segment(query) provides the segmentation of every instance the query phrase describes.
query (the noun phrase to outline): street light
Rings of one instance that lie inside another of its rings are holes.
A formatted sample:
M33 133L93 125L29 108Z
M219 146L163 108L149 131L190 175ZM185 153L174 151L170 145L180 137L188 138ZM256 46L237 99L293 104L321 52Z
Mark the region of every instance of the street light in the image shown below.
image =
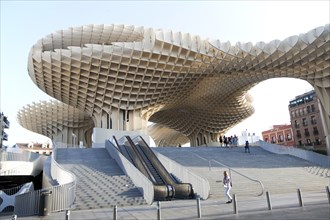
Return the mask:
M72 132L73 142L73 146L75 149L75 144L76 138L77 136L73 133Z

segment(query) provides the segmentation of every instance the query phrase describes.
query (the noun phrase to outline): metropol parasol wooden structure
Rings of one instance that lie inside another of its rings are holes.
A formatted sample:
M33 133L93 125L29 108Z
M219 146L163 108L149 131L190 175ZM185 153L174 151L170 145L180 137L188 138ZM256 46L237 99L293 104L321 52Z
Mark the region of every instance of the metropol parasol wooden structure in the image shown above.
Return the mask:
M32 47L28 59L28 73L35 84L43 91L57 100L31 104L22 108L18 113L18 121L25 128L63 142L72 143L71 134L75 134L87 147L92 145L92 133L99 141L106 138L102 130L140 132L150 135L158 146L176 145L190 142L191 146L197 146L218 140L219 135L223 134L237 124L254 113L251 97L246 92L260 82L270 78L287 77L305 80L313 86L320 101L327 137L327 145L329 150L330 116L330 45L329 24L314 29L306 33L289 37L283 40L274 40L268 43L260 42L255 44L239 42L232 46L230 42L205 39L185 33L125 25L100 25L88 25L57 31L41 39ZM148 122L154 123L148 126Z

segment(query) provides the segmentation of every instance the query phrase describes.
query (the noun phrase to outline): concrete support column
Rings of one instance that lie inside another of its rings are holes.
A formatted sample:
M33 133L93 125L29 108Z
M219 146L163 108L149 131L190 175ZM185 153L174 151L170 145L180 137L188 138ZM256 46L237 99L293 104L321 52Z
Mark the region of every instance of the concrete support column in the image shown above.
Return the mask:
M319 105L320 113L324 131L325 136L325 140L327 149L327 154L330 155L330 100L330 81L329 83L328 81L329 85L323 85L326 87L321 87L314 85L315 91L320 101Z

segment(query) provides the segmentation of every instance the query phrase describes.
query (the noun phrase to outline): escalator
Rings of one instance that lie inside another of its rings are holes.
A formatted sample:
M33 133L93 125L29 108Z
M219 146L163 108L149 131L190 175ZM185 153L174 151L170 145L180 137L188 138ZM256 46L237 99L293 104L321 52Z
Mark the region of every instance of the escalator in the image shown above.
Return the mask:
M149 180L153 182L155 190L155 201L168 200L172 199L173 197L177 199L186 199L193 198L194 194L192 185L189 183L181 183L167 171L160 161L141 136L137 136L132 140L129 136L125 136L118 140L118 142L114 136L114 139L120 152L146 176Z
M191 184L189 183L182 183L180 182L169 173L145 141L141 136L137 136L132 140L134 144L139 151L143 158L147 162L149 166L147 167L153 167L159 175L160 175L167 185L170 185L174 187L175 195L173 196L177 199L188 199L193 198L194 194L193 188Z
M154 187L154 200L157 201L171 200L174 196L174 190L173 186L167 184L161 176L157 172L157 171L150 166L139 152L139 151L132 141L128 136L124 136L118 140L114 137L113 137L115 141L117 149L144 175L153 183Z

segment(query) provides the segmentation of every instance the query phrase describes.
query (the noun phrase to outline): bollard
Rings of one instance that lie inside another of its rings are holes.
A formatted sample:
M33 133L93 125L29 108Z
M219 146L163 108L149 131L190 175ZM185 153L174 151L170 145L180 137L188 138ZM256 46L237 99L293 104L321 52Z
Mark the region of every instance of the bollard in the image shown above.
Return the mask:
M161 220L161 208L160 201L158 201L157 204L157 220Z
M328 199L329 205L330 203L330 193L329 186L326 186L326 191Z
M113 211L113 220L117 220L117 205L115 205Z
M236 194L233 194L233 204L234 214L238 214L237 203L237 199Z
M272 208L270 196L269 192L267 190L266 194L268 207L268 210L272 210Z
M70 218L70 210L66 210L65 220L69 220Z
M201 218L202 217L201 212L200 197L198 196L196 200L197 202L197 210L198 218Z
M299 204L302 208L304 206L303 203L302 197L300 189L297 190L298 196Z

